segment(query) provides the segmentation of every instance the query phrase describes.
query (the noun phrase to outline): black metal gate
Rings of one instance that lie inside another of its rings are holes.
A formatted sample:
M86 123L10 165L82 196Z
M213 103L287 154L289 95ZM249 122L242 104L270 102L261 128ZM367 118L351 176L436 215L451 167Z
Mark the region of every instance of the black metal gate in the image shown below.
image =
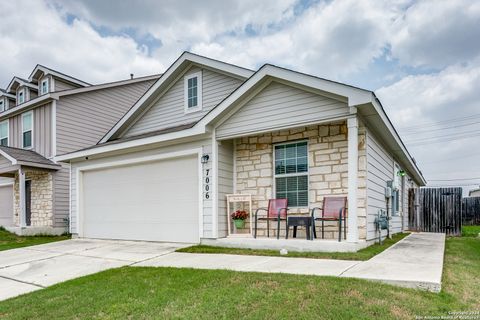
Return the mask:
M461 235L462 215L462 188L429 188L411 189L409 192L409 229L415 231L446 233L448 235Z

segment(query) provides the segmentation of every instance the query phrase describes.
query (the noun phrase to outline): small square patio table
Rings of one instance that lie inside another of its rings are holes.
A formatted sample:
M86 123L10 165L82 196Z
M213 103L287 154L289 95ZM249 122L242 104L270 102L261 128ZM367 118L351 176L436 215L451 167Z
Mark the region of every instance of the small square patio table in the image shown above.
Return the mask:
M288 239L289 230L292 225L293 227L293 238L296 238L297 231L297 227L300 226L305 226L306 228L306 238L307 240L311 240L311 232L310 232L312 224L312 218L310 215L306 214L307 215L296 215L288 216L287 218L286 239Z

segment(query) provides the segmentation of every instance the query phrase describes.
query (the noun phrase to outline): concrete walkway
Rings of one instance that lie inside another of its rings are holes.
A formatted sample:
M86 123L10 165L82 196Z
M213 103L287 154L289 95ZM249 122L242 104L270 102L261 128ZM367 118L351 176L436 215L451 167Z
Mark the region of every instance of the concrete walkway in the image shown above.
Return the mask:
M112 268L127 266L181 267L204 269L224 269L248 272L266 272L324 276L352 277L385 282L398 285L440 292L445 238L445 234L420 233L409 236L368 261L356 261L298 258L217 254L203 254L177 253L175 250L189 244L162 243L79 239L63 241L0 252L0 301L22 294L33 291L61 282Z
M435 292L440 292L443 266L445 243L445 234L437 233L414 233L378 255L367 261L357 264L342 274L343 277L350 277L381 281L406 287L423 289Z
M324 276L334 276L359 278L384 282L407 287L423 289L436 292L440 292L445 239L445 234L425 233L416 233L410 235L393 246L368 261L355 261L320 259L294 258L217 254L173 253L134 264L136 266L173 267L207 269L223 269L247 272L268 272Z
M33 291L61 282L113 268L125 266L171 253L177 249L189 245L187 244L140 242L80 239L73 239L46 244L4 251L0 251L0 301L22 294Z

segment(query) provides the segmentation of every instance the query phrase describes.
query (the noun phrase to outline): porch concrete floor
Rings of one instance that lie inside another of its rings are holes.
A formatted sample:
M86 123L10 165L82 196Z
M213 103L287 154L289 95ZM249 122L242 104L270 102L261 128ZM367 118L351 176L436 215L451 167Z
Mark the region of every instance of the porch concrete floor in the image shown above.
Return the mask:
M238 248L263 249L275 250L286 249L291 251L304 252L355 252L368 246L367 241L361 241L357 243L350 243L343 239L340 243L338 240L322 239L309 240L296 238L285 239L283 238L277 239L274 237L267 238L263 237L259 237L255 239L250 237L236 237L232 238L208 239L202 239L201 243L205 245Z
M309 275L349 277L379 281L404 287L417 288L437 292L441 290L441 278L443 267L443 259L445 243L445 235L434 233L413 233L368 261L355 261L320 259L295 258L217 254L211 254L173 253L138 263L133 266L171 267L207 269L225 269L237 271L270 272Z

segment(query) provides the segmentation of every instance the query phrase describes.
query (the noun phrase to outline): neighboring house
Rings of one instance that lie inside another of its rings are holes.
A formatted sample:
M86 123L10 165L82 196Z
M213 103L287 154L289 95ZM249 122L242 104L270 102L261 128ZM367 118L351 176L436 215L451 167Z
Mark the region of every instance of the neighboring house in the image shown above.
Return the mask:
M388 181L395 181L394 197L389 206L392 234L407 229L408 215L408 189L425 185L425 180L384 111L380 102L373 92L267 64L255 71L189 53L183 53L146 93L95 146L56 157L57 161L69 162L71 166L71 232L81 237L138 240L193 242L226 237L229 214L226 210L226 194L252 194L253 208L266 207L269 198L287 198L292 212L308 213L311 208L321 205L325 196L343 195L348 197L348 242L370 241L376 238L374 221L379 209L387 209L385 190ZM336 228L329 228L327 238L336 238ZM259 233L264 236L267 227L264 222Z
M0 225L20 234L50 233L57 234L69 231L70 193L70 170L68 165L58 163L54 160L55 156L94 145L124 114L147 90L159 76L153 76L97 85L91 85L85 82L40 65L36 65L28 80L14 77L6 89L0 91Z
M469 196L472 197L480 197L480 188L478 189L474 189L469 191Z

